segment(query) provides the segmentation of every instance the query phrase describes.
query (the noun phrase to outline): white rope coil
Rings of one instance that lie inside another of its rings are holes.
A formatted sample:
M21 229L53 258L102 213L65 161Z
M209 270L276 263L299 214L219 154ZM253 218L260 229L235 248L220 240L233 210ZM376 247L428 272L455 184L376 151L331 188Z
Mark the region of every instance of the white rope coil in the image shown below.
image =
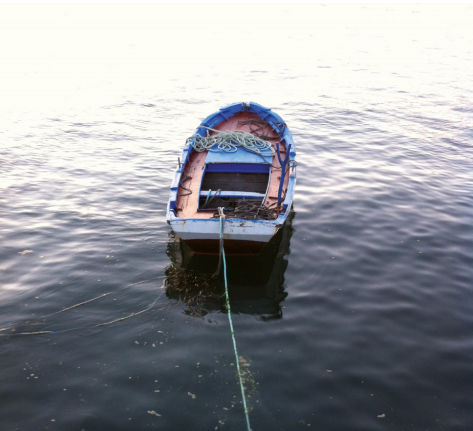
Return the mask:
M250 151L262 155L262 151L271 151L272 156L275 153L270 142L264 140L252 134L241 131L220 131L204 126L199 126L199 128L207 129L207 136L203 137L198 135L187 139L186 144L189 143L198 152L210 151L213 152L218 152L222 151L231 153L236 152L238 147L241 147ZM209 137L209 131L217 132L217 134ZM211 149L216 145L218 149Z

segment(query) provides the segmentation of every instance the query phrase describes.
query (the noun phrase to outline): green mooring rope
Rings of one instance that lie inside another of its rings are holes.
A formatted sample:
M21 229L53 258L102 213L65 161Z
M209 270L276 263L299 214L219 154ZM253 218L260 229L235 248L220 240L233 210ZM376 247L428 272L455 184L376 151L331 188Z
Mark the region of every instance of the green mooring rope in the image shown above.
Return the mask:
M225 216L223 212L223 208L219 207L220 219L220 252L222 256L223 260L223 269L225 284L226 303L227 311L231 332L233 344L237 367L238 374L242 396L243 403L248 431L251 431L250 423L243 382L243 378L241 374L238 352L237 351L235 335L232 322L230 304L227 281L226 266L225 254L223 246L223 233L225 218Z

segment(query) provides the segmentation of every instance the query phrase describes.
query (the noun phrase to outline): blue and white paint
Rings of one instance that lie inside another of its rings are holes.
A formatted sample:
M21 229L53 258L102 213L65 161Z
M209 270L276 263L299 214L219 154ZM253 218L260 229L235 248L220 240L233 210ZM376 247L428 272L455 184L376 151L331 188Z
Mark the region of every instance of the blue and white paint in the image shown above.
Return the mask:
M229 105L212 114L203 121L200 126L213 128L223 121L243 111L256 114L271 125L280 135L286 146L289 157L287 168L289 177L287 191L281 204L282 212L275 220L226 219L224 229L224 240L249 241L267 243L284 224L288 216L293 200L296 181L296 164L295 159L296 151L292 136L288 128L277 126L285 123L280 116L269 109L252 102L248 104L238 103ZM184 148L180 158L181 163L176 170L171 186L170 196L167 211L167 221L182 240L219 240L219 219L187 218L180 218L175 211L179 185L185 166L194 150L188 143ZM236 152L231 153L221 152L209 152L205 162L205 169L209 172L217 172L224 162L227 170L238 169L247 172L259 172L268 171L268 165L272 160L272 155L269 151L261 157L238 148ZM238 197L263 197L263 194L250 194L238 191ZM197 128L193 136L206 136L206 128ZM236 197L235 193L222 191L218 196L229 197ZM203 190L199 193L203 196L207 192Z

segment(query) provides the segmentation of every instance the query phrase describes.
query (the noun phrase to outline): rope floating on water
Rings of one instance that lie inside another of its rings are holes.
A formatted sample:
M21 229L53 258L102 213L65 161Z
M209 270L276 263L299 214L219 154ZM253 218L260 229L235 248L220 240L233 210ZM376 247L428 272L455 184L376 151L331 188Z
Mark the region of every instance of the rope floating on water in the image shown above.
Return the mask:
M164 292L163 290L153 302L146 308L138 312L108 322L76 328L54 331L17 332L15 332L14 327L19 323L14 323L4 328L0 328L0 332L11 330L12 332L5 334L0 334L0 336L25 335L41 335L50 334L88 328L105 326L114 323L125 320L145 312L155 306L157 302ZM106 293L86 301L74 305L42 317L40 320L57 314L62 313L81 306L102 298L127 288L141 284L147 283L159 279L168 277L165 276L161 276L127 285L120 288L115 291ZM37 324L43 322L32 322L32 324ZM164 282L162 287L164 288Z
M228 290L226 270L226 265L225 254L223 244L223 232L224 228L225 216L223 212L223 208L219 207L220 221L220 252L223 262L223 269L225 285L226 305L227 311L231 332L233 344L237 367L238 374L242 396L243 403L246 419L247 427L248 431L251 431L249 416L243 382L243 377L241 373L239 358L236 345L235 333L233 328Z
M235 334L232 321L227 279L225 254L223 244L223 234L225 218L222 208L219 208L220 218L220 257L219 266L216 272L212 278L219 274L221 261L223 264L223 269L225 285L226 306L231 332L241 392L247 427L248 431L251 431L249 416L240 364L236 343ZM159 300L162 295L165 291L163 290L149 306L138 312L131 313L130 315L99 324L55 331L48 330L44 331L13 332L8 334L0 334L0 336L9 336L45 335L103 326L110 325L114 323L128 319L141 314L153 308ZM68 311L102 298L117 292L109 292L91 299L65 308L56 312L42 317L44 318ZM125 286L117 290L118 291L134 286L156 280L161 278L165 279L162 288L164 289L167 276L145 280ZM18 324L12 324L4 328L0 328L0 332L10 329Z
M145 280L124 286L120 288L116 291L112 291L101 295L86 301L79 303L56 312L42 317L42 319L44 319L63 312L70 310L94 301L109 295L113 293L116 293L127 288L141 284L147 283L164 277L156 277L151 279ZM0 329L0 331L2 330L4 329Z
M271 151L271 157L274 153L271 143L264 140L252 134L241 131L218 131L218 130L203 126L199 126L199 128L207 129L207 136L196 135L191 137L186 140L186 144L190 144L197 152L202 152L206 151L217 152L223 151L232 153L237 151L238 147L240 147L260 155L265 151ZM209 135L209 130L218 133L212 136ZM218 149L211 149L216 145Z
M246 421L248 431L252 431L249 418L249 410L248 410L239 357L236 344L235 333L232 321L227 279L225 254L223 244L224 243L223 234L225 219L225 215L223 212L223 208L219 207L220 221L220 257L219 266L216 272L212 278L219 274L221 261L223 264L223 268L227 314L231 331L232 339L236 362L238 375ZM95 328L104 326L128 319L141 314L153 308L159 300L162 295L165 291L163 290L149 306L138 312L131 313L130 315L99 324L61 330L55 331L48 330L42 331L15 332L7 334L0 334L0 336L24 336L45 335L71 331L90 328ZM82 302L62 309L56 312L42 317L44 318L68 311L102 298L116 292L109 292ZM122 287L118 291L134 286L152 281L161 278L165 279L162 286L164 290L166 280L170 277L163 277L157 277L147 280L145 280ZM0 329L0 332L12 328L16 324L12 324L7 327Z

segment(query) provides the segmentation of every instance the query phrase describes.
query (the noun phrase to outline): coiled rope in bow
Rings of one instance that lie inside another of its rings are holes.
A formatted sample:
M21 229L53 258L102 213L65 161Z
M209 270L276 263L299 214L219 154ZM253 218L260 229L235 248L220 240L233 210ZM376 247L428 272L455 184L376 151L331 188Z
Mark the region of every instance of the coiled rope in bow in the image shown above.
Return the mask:
M238 147L242 147L242 148L261 155L262 151L271 151L271 155L273 155L274 151L270 142L264 140L250 133L239 131L220 131L204 126L199 126L199 128L207 129L207 136L194 135L186 140L186 144L190 144L197 152L202 152L206 151L217 152L223 151L232 153L237 151ZM217 133L211 136L209 135L209 130ZM217 148L212 149L215 145Z

